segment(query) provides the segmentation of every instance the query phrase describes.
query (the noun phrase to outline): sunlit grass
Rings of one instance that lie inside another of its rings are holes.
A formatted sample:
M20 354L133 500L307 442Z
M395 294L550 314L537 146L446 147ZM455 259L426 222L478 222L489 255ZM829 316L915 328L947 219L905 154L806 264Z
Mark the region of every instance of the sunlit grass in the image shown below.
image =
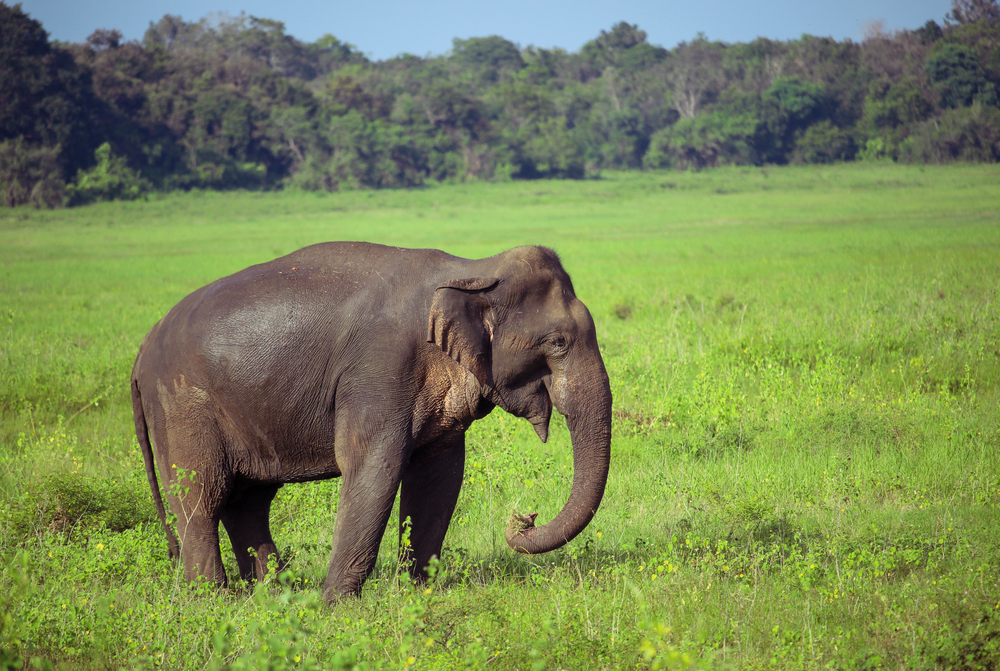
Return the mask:
M992 166L916 167L855 165L607 175L593 181L454 185L419 190L333 194L190 194L53 212L19 209L0 214L0 473L2 581L0 651L77 666L135 665L141 659L170 668L207 665L349 668L355 663L396 668L685 668L693 664L745 668L931 668L997 665L1000 632L1000 450L1000 170ZM513 507L550 520L568 496L572 462L566 425L555 417L550 441L542 445L528 424L497 411L469 431L466 479L435 583L415 588L400 579L395 565L397 520L391 520L376 573L360 598L323 608L317 600L329 559L338 480L282 488L272 513L275 535L299 582L224 593L183 587L154 516L132 430L127 378L138 344L151 325L186 293L220 276L320 240L360 239L482 257L522 243L555 247L595 319L615 398L613 464L605 500L591 525L566 549L533 558L507 551L502 530Z

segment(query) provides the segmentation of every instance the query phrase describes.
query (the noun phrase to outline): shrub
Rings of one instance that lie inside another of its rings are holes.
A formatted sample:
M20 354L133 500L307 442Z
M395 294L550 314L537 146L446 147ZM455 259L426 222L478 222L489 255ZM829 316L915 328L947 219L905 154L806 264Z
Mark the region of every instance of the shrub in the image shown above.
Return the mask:
M891 156L887 148L887 144L884 138L880 137L877 137L868 139L864 147L858 152L856 156L858 160L866 162L872 162L886 160L891 160Z
M752 163L752 141L757 125L756 119L746 115L734 116L714 112L683 120L656 133L651 140L651 144L644 161L646 167L675 167L679 169L713 167L723 164L743 164Z
M976 162L995 162L1000 160L1000 110L977 103L970 107L950 110L939 118L928 120L914 127L909 138L901 145L900 160L904 162L931 163L945 163L957 161Z
M106 142L95 151L96 165L88 170L80 170L73 183L67 185L67 203L72 206L98 201L123 200L134 200L145 194L151 185L135 171L128 166L125 158L112 155L110 144Z
M68 530L78 526L101 527L114 531L121 531L156 520L155 510L148 492L140 481L126 482L88 477L80 473L63 472L46 477L30 487L18 501L11 501L7 513L8 530L15 537L27 537L41 529Z
M836 127L827 119L811 126L797 139L792 157L792 162L799 163L831 163L837 161L852 160L857 152L857 147L849 131Z
M33 146L25 142L21 135L16 138L0 142L0 202L9 207L30 203L36 206L55 207L62 204L64 196L64 188L59 165L59 146L49 147Z

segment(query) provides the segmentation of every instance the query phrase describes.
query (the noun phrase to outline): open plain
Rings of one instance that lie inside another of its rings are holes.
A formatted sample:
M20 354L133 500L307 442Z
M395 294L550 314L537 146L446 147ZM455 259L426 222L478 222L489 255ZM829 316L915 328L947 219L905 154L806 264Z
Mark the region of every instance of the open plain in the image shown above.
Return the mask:
M719 169L701 172L606 173L597 180L451 184L416 190L309 193L195 192L61 210L12 209L0 212L0 667L76 669L121 667L269 669L642 669L683 668L871 669L998 668L1000 660L1000 167L990 166L909 166L860 164ZM183 583L157 520L133 430L127 380L138 345L151 326L185 294L223 275L323 240L362 240L481 258L524 243L554 247L595 320L614 395L612 467L604 502L590 526L566 548L544 556L515 556L502 540L510 511L539 511L541 523L559 511L569 491L573 463L565 423L554 417L549 442L541 445L528 423L497 411L471 428L463 489L435 576L428 585L411 585L397 570L396 522L390 521L375 574L359 598L323 606L318 591L326 574L339 480L285 486L271 516L276 539L292 570L268 583L222 590Z

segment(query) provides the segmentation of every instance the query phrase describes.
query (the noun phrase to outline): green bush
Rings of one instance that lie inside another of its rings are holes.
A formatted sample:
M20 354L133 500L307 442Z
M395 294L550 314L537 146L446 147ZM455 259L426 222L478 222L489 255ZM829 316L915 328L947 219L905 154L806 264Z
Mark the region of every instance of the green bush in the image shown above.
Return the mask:
M914 127L910 135L900 148L900 158L902 162L920 163L979 162L995 162L1000 160L1000 109L977 103L969 107L950 110L940 117L926 121Z
M124 158L112 154L110 144L105 142L95 152L96 165L88 170L79 171L73 183L66 185L67 205L80 205L98 201L127 200L134 200L143 196L150 188L150 183L128 166Z
M680 121L654 134L644 161L646 168L672 167L680 169L714 167L719 165L752 163L752 141L757 125L757 120L749 116L733 116L713 112Z
M994 84L988 80L986 72L980 63L978 55L972 48L961 44L947 44L927 59L925 69L939 98L939 106L943 108L953 108L969 106L975 102L991 105L997 104L997 92Z
M867 140L864 147L856 154L856 158L861 161L868 162L873 162L887 160L892 158L888 144L883 137L875 137Z
M825 120L811 126L797 139L791 159L793 163L831 163L837 161L852 160L857 152L857 147L850 132L844 129L835 127L830 121Z
M6 512L8 532L12 537L25 538L41 530L63 531L79 527L92 528L102 527L112 531L120 532L157 519L146 484L137 480L125 481L100 479L73 472L62 472L45 477L22 492L22 496L11 501Z
M60 150L59 146L49 147L33 146L27 143L21 135L16 138L0 142L0 203L9 207L30 203L36 206L56 207L62 203L64 196L64 188L59 165L59 156Z
M345 114L331 119L321 145L307 155L297 171L285 181L289 186L309 190L335 191L362 188L407 187L422 186L425 169L418 154L399 130L381 121L370 121L353 109Z

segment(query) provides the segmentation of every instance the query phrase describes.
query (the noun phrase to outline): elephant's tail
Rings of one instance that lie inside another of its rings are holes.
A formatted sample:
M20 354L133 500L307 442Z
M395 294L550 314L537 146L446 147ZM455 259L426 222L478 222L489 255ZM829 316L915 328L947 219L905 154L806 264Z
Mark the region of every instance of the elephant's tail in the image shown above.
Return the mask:
M167 522L166 512L159 486L148 429L137 380L133 376L131 383L131 391L134 419L137 439L142 451L146 473L158 514L167 536L170 558L180 558L180 547L176 535Z

